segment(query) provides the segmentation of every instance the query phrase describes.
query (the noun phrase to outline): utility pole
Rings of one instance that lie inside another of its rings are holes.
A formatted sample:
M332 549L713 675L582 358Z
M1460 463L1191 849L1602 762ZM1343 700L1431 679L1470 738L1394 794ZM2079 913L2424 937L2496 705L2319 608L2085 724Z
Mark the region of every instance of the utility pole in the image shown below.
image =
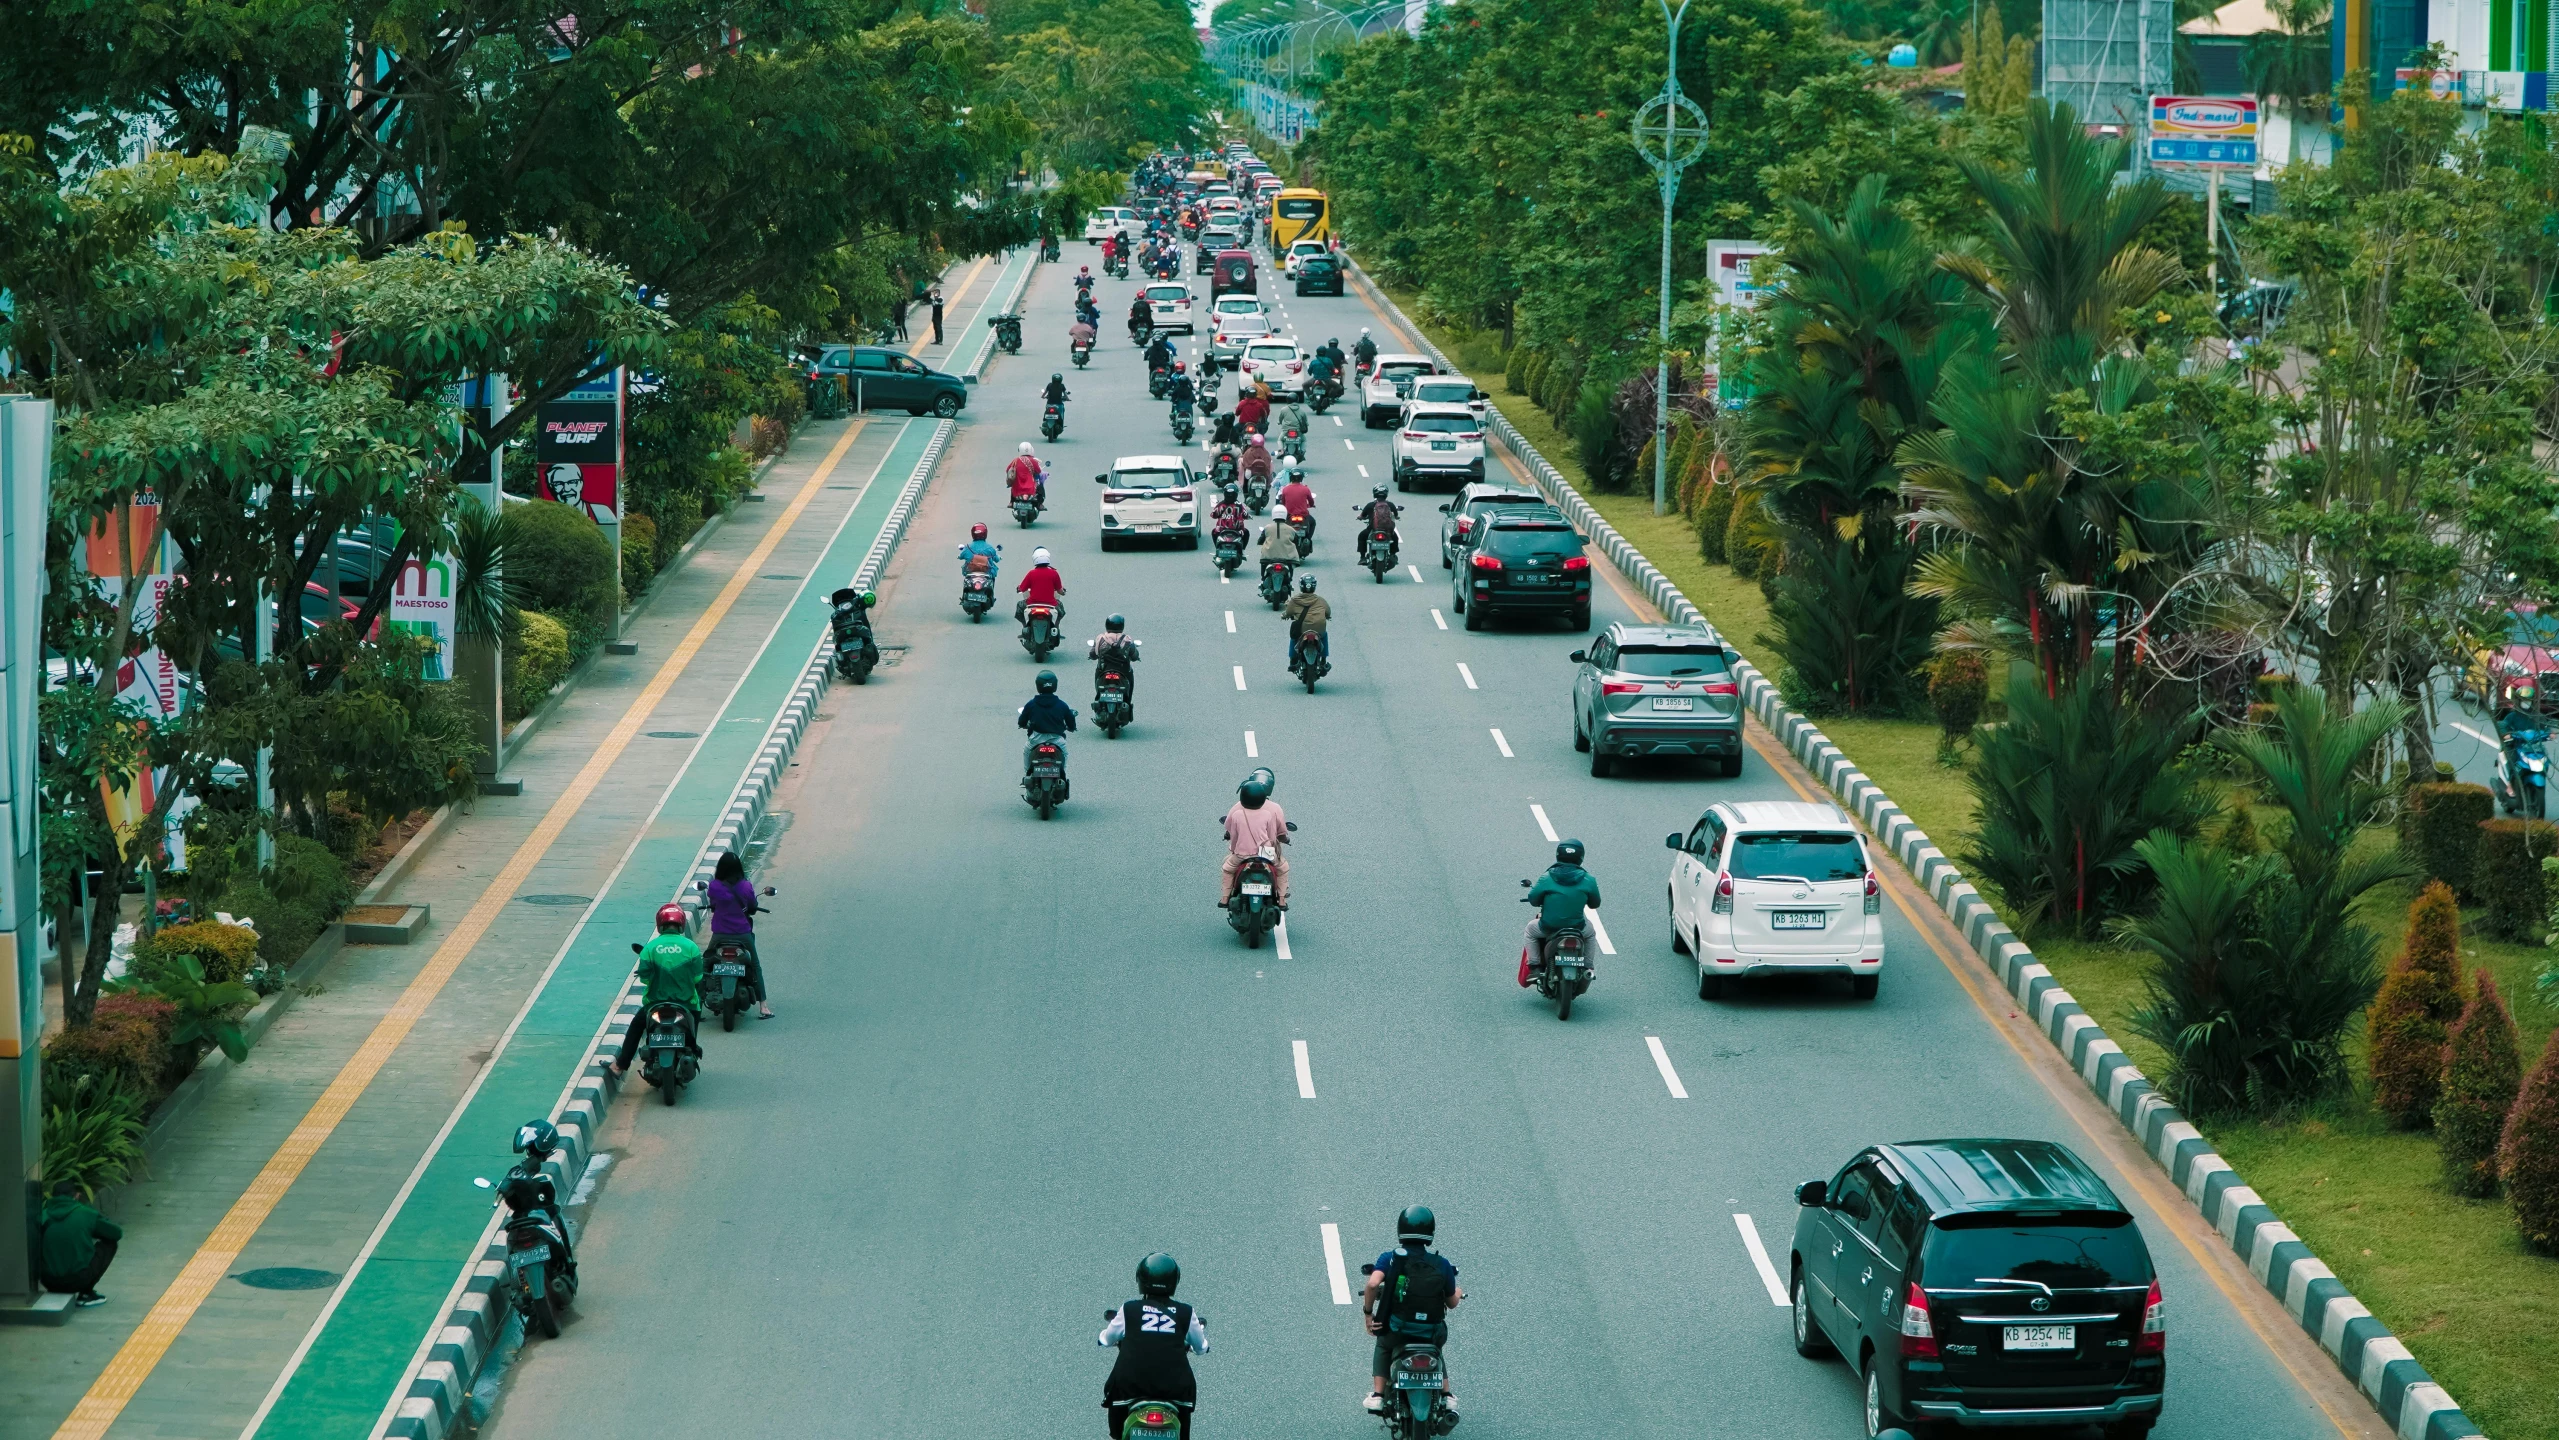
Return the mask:
M40 946L44 915L40 887L36 709L44 668L40 623L44 591L50 448L54 425L52 402L21 395L0 397L0 985L0 1145L7 1167L0 1180L0 1248L0 1321L62 1315L68 1297L42 1295L25 1243L42 1176L41 1070L42 994ZM70 967L76 938L66 933L56 938L57 964Z
M1674 14L1668 0L1657 0L1665 17L1668 46L1665 83L1660 92L1637 112L1632 124L1633 143L1656 173L1662 209L1657 340L1660 352L1657 365L1654 440L1653 511L1658 516L1666 511L1673 220L1681 172L1701 154L1707 139L1707 119L1701 108L1681 94L1677 74L1677 52L1680 29L1690 0L1683 0Z

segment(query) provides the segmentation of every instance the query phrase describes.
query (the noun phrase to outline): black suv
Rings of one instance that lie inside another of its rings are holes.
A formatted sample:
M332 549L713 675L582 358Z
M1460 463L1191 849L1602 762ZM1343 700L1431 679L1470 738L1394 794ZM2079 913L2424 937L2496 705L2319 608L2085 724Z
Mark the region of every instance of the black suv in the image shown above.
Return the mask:
M1588 630L1592 615L1592 568L1579 536L1554 506L1493 507L1480 512L1462 562L1454 568L1452 602L1469 631L1480 630L1497 614L1522 613L1564 617L1571 629Z
M1314 294L1344 295L1343 269L1333 257L1309 255L1300 260L1295 277L1295 293L1301 297Z
M1789 1264L1795 1348L1807 1357L1839 1352L1862 1374L1867 1435L1898 1425L2100 1425L2108 1440L2147 1436L2161 1414L2164 1386L2165 1315L2155 1269L2134 1219L2104 1182L2070 1151L2047 1141L1953 1138L1879 1145L1860 1153L1830 1181L1805 1181Z

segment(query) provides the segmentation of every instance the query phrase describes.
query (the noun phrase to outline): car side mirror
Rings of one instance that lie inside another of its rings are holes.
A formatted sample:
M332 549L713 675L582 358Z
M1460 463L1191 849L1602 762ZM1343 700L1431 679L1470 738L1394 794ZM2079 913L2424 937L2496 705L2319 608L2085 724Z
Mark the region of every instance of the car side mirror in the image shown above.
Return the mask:
M1532 885L1532 881L1524 878L1519 881L1521 888L1528 888Z
M1098 484L1106 484L1108 478L1106 473L1104 474L1096 474L1093 481Z
M1684 837L1678 833L1673 833L1665 837L1665 847L1674 850L1680 850L1684 848Z
M1452 507L1448 504L1443 504L1437 507L1438 512L1444 514L1450 513Z
M644 948L639 942L633 942L631 948L635 954L642 953Z
M1739 650L1728 647L1723 651L1728 664L1737 665L1743 662Z
M1798 1186L1795 1193L1799 1206L1814 1208L1823 1207L1826 1203L1826 1182L1819 1180L1804 1182Z
M1587 651L1578 649L1570 653L1569 660L1577 664L1587 662Z

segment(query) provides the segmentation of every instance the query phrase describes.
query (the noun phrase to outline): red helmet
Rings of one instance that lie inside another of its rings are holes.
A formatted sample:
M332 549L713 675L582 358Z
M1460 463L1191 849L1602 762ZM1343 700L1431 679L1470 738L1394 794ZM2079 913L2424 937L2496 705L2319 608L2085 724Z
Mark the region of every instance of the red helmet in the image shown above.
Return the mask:
M987 538L988 528L984 523L976 523L971 526L971 535L973 540L982 541Z
M679 932L687 927L690 918L682 905L671 902L660 907L656 913L656 927L662 933Z
M1177 373L1183 373L1187 370L1184 362L1176 360L1173 366L1173 370Z

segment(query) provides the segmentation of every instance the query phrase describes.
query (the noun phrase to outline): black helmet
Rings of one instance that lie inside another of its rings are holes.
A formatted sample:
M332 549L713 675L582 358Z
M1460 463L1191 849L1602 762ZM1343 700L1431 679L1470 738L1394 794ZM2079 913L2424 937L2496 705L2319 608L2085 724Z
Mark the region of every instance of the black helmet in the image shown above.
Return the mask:
M1250 807L1256 807L1270 796L1275 786L1275 775L1268 767L1256 767L1239 785L1238 796Z
M1316 577L1312 575L1301 575L1298 582L1300 592L1311 593L1315 591L1317 587Z
M1052 381L1062 381L1062 372L1052 372Z
M1328 346L1338 346L1338 341L1337 337L1328 337L1325 343Z
M1239 496L1239 491L1237 486L1231 483L1223 487L1222 498L1230 502L1236 501Z
M521 1124L515 1134L513 1149L518 1153L528 1155L538 1164L558 1148L559 1138L556 1130L546 1119L536 1118Z
M1387 497L1388 491L1386 484L1380 483L1373 486L1372 495L1374 499L1382 500Z
M1428 1244L1435 1237L1436 1219L1431 1209L1425 1205L1416 1204L1405 1207L1399 1214L1397 1224L1399 1242L1419 1241Z
M1180 1268L1175 1258L1164 1252L1154 1252L1143 1258L1136 1268L1136 1280L1142 1295L1166 1298L1173 1296L1180 1280Z
M1580 866L1586 853L1583 843L1576 839L1567 839L1558 843L1555 854L1558 865Z
M1050 670L1042 669L1035 678L1035 685L1040 694L1054 694L1059 686L1056 674Z
M1107 617L1105 624L1106 632L1117 633L1124 631L1126 623L1124 617L1118 614L1113 614Z

